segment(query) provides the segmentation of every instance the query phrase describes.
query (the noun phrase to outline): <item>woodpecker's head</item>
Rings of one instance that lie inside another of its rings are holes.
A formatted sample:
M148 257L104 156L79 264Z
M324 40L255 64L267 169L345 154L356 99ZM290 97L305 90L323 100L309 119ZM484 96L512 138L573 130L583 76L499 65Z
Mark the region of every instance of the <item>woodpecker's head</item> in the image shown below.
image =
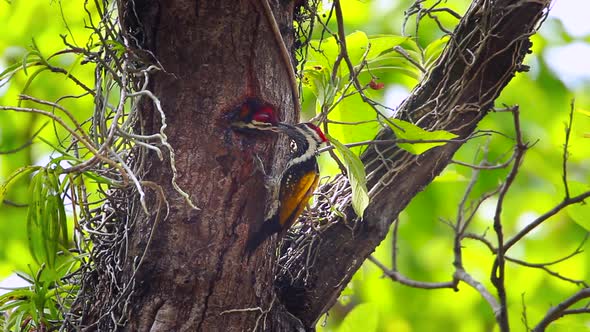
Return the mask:
M277 128L279 132L284 132L292 139L297 143L299 141L304 141L310 144L313 142L316 147L324 143L328 142L328 140L320 128L313 124L309 122L305 122L294 125L290 125L285 123L279 123Z
M294 144L292 147L292 152L291 159L286 167L302 162L304 162L313 158L315 161L315 156L319 147L324 143L328 142L327 138L318 127L311 123L300 123L296 125L291 125L283 123L279 123L277 127L278 131L287 134Z
M238 129L267 130L275 131L279 122L274 109L270 104L264 103L254 98L249 98L234 110L231 115L231 126Z
M295 126L301 129L300 130L304 131L309 135L311 135L318 145L318 146L324 143L328 142L328 140L320 128L313 124L309 122L305 122L307 123L301 123Z

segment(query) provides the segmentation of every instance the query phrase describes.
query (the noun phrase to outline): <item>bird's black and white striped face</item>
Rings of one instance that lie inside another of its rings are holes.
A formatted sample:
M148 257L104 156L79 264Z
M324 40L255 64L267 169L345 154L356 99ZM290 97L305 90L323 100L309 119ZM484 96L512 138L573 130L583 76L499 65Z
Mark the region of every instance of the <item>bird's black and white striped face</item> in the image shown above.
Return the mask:
M319 127L318 127L311 123L307 122L305 123L301 123L295 126L304 133L304 135L312 137L318 145L318 146L328 141L326 137Z
M327 142L327 139L321 130L316 126L310 123L300 123L294 126L289 124L279 123L278 129L288 135L290 139L294 142L294 147L291 159L287 165L287 168L293 165L307 161L315 158L317 151L321 144Z
M278 131L282 132L286 134L293 140L298 143L299 142L303 142L308 143L312 146L318 146L328 141L326 137L320 128L311 123L308 122L304 123L300 123L293 126L285 123L279 123L278 127Z

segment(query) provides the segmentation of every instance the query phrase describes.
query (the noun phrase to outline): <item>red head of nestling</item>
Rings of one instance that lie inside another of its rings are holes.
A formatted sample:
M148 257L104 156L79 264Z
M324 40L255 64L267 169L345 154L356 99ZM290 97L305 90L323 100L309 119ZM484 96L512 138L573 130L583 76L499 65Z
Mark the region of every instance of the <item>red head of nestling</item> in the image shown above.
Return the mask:
M260 130L273 130L279 122L274 109L270 104L261 102L261 101L255 98L248 98L231 113L232 121L231 125L236 128Z

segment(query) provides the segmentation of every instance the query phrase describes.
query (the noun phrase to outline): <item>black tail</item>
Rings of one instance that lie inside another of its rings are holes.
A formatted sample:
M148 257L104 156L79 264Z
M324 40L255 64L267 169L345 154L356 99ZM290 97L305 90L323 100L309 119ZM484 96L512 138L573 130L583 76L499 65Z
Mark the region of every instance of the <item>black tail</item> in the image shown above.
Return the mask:
M248 257L266 240L272 235L281 231L282 227L276 218L272 218L264 221L259 230L255 232L250 234L249 238L246 244L245 251Z

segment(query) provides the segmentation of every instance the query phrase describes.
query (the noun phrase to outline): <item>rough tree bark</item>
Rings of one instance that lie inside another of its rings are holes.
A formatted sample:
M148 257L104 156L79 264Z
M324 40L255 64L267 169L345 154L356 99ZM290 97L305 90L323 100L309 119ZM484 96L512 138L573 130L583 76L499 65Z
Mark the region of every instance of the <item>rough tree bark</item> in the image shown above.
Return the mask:
M248 96L255 96L276 106L277 110L293 110L293 100L286 71L260 2L247 0L181 1L120 1L120 9L124 29L130 38L152 53L166 71L153 76L150 89L160 100L167 118L169 142L175 150L179 186L187 192L200 210L191 210L171 185L172 172L167 161L161 163L155 154L148 156L146 173L142 179L160 184L171 207L167 218L158 221L144 261L135 277L135 290L127 331L236 331L251 330L258 324L268 330L294 330L288 321L280 320L278 301L274 301L272 260L260 254L248 260L244 255L244 245L250 228L264 219L265 191L263 174L256 169L253 159L256 154L269 166L280 167L285 159L288 144L284 138L280 146L272 135L252 136L236 133L230 129L227 114ZM148 219L139 212L137 227L130 234L129 261L142 254L158 211L155 207ZM286 43L293 43L292 23L293 2L273 2L277 21L283 29ZM147 101L142 111L144 132L158 132L160 125L159 115ZM294 112L284 112L279 117L288 122L296 122ZM157 207L157 196L153 192L150 206ZM163 217L166 212L164 208L158 212ZM272 302L275 310L269 314Z
M353 274L385 236L391 223L408 202L443 169L460 144L448 144L418 157L407 156L394 149L387 152L387 157L403 166L393 171L389 168L374 168L380 163L370 163L381 158L375 147L369 148L362 156L368 167L370 187L380 186L355 234L341 223L329 228L316 250L321 252L306 283L278 275L278 298L272 288L275 270L269 243L248 261L242 253L249 228L262 221L265 192L262 173L256 171L252 158L257 153L266 164L278 169L284 161L287 145L284 140L277 144L276 137L252 137L231 132L224 115L248 95L255 95L282 110L281 119L293 123L296 118L286 71L259 2L254 0L178 1L120 1L121 16L125 31L156 57L166 71L153 76L150 88L160 99L167 118L170 144L175 148L179 185L188 192L200 211L190 210L169 183L173 173L166 162L160 162L155 155L148 155L145 179L160 184L170 205L168 217L158 221L144 262L135 276L135 290L127 331L243 331L258 327L268 331L292 331L302 327L312 330L316 321L334 302ZM550 1L476 0L459 25L438 66L402 106L404 117L420 121L422 127L447 129L466 138L516 71L530 45L528 39ZM152 192L150 200L154 210L149 218L137 214L137 227L130 234L129 261L142 254L156 216L157 195ZM272 1L274 12L288 46L292 43L293 1ZM151 105L146 103L142 112L144 131L158 131L160 122ZM384 139L393 137L389 130L383 130L377 138ZM291 268L302 269L306 263L299 259ZM353 211L347 211L350 220L354 219Z

